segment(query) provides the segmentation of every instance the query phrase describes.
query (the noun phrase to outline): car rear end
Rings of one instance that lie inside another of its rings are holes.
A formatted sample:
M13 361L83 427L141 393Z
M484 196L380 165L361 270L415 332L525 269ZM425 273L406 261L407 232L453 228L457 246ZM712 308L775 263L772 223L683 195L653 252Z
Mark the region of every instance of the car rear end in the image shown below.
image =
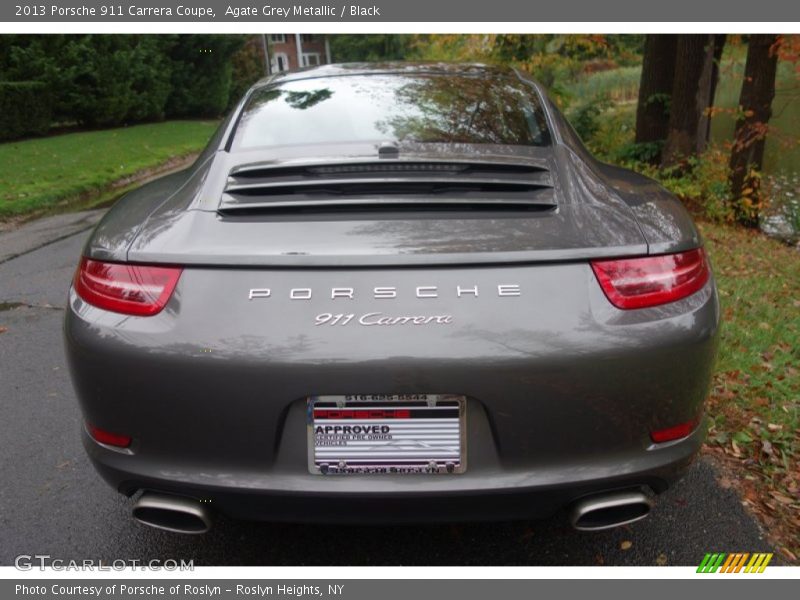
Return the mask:
M348 522L486 519L544 516L571 505L576 526L592 529L637 519L648 511L652 494L665 490L695 456L703 437L702 408L715 356L719 311L713 277L690 221L671 223L676 233L670 250L652 255L635 210L604 187L603 174L576 157L554 137L534 144L453 143L309 145L237 149L237 138L188 174L175 193L151 211L132 238L121 225L136 209L122 206L112 211L90 240L70 294L65 329L70 366L87 425L84 440L90 457L107 482L128 496L144 492L138 509L143 521L174 530L203 530L209 509L248 519ZM286 101L301 107L329 99L317 82ZM176 504L195 518L166 522Z

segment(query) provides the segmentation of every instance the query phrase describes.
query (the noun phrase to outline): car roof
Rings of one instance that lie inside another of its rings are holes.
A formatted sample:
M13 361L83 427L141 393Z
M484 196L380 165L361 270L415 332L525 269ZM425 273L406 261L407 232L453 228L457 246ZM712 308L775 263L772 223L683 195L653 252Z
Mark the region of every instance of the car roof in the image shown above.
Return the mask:
M261 87L265 85L308 79L345 76L389 74L406 75L417 74L486 77L517 77L515 71L509 67L505 66L476 63L418 62L356 62L350 63L330 64L281 72L260 80L254 87Z

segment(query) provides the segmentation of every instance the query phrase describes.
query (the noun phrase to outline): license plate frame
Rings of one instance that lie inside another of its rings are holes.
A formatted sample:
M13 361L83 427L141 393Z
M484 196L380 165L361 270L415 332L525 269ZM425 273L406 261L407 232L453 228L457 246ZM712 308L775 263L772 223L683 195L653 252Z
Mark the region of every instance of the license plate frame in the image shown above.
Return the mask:
M454 394L364 394L358 395L329 395L311 396L307 398L308 470L313 475L452 475L465 473L467 465L466 434L466 396ZM345 425L351 426L349 431L344 430Z

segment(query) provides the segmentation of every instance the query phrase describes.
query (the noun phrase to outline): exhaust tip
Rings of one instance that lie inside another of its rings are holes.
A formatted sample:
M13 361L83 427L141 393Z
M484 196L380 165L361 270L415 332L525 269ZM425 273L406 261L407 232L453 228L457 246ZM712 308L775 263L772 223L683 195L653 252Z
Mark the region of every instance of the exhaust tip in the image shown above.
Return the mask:
M574 506L571 513L571 523L575 529L583 531L597 531L609 529L641 520L648 516L652 507L652 502L644 493L631 491L605 494L591 497L578 501Z
M209 511L197 501L186 497L145 493L135 503L132 511L134 519L143 524L155 528L172 532L188 534L204 534L211 528L212 520Z

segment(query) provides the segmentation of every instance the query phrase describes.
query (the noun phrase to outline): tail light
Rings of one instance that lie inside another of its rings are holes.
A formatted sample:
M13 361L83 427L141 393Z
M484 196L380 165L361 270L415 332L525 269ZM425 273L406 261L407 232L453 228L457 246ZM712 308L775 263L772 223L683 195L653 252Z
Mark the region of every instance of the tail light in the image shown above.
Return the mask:
M166 305L174 290L182 271L180 267L173 267L110 263L83 258L75 277L74 287L78 295L88 303L103 309L124 314L140 316L151 316L160 312Z
M683 438L689 436L699 423L699 420L694 420L683 423L664 429L650 432L650 437L654 443L663 443Z
M99 428L90 424L87 424L87 428L92 438L99 443L121 448L127 448L132 443L132 437L110 432Z
M700 290L709 279L709 269L705 254L701 247L690 251L673 254L627 259L592 261L591 266L605 294L611 303L622 309L632 309L650 307L664 304L682 299Z

